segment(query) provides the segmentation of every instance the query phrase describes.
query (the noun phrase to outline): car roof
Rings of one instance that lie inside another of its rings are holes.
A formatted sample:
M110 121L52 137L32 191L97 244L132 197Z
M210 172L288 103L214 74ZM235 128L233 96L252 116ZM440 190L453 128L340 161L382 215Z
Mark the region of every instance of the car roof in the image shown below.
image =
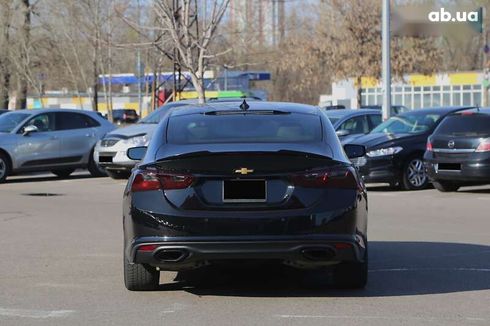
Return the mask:
M249 106L248 111L269 111L274 110L305 114L318 115L318 107L305 104L286 102L277 102L255 101L246 102ZM171 116L180 116L184 115L204 113L212 111L240 111L240 105L244 102L237 102L209 102L205 104L188 105L185 110L172 110Z
M206 98L206 101L211 102L228 102L243 101L244 99L247 101L261 101L261 99L257 97L212 97L210 98ZM183 99L178 101L168 102L169 103L183 103L196 104L198 103L198 99Z
M79 113L83 113L90 114L97 113L97 112L89 110L69 109L65 109L59 108L61 109L45 108L42 108L38 109L30 109L22 110L10 111L13 112L23 112L33 114L42 113L40 112L47 113L64 112Z
M370 114L376 114L380 115L382 113L378 110L366 109L343 109L341 110L325 110L325 114L326 113L328 117L337 117L341 118L347 116L352 116Z
M398 115L402 116L414 114L433 114L448 113L455 112L463 110L465 110L473 108L474 107L468 106L454 106L450 107L439 107L429 108L415 109L408 112L405 112Z
M465 113L466 112L471 112L479 114L483 114L490 115L490 108L480 108L474 107L476 108L472 108L465 110L463 110L452 113L452 115L456 115L456 114L460 115Z

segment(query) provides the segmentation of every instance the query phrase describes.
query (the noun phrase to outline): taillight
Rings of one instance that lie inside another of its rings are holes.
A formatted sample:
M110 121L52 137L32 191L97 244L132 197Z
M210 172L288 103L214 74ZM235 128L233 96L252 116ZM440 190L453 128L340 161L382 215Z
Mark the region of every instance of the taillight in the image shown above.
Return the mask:
M187 188L194 182L194 178L193 176L185 175L175 175L161 174L163 175L159 175L160 181L162 185L163 189L183 189Z
M125 112L123 115L123 119L127 119L127 115Z
M334 246L336 249L349 249L353 247L354 246L350 243L335 243Z
M135 177L132 184L131 189L132 192L136 192L156 190L164 190L183 189L187 188L192 185L194 181L194 177L187 175L175 175L159 173L155 171L140 171Z
M302 187L311 188L335 188L352 189L356 189L361 188L353 173L349 168L342 168L332 168L319 171L311 172L305 174L297 175L292 176L291 180L294 185Z
M433 146L430 140L427 141L426 150L431 152L432 150L433 152Z
M486 139L481 142L476 150L476 152L486 152L490 151L490 138Z

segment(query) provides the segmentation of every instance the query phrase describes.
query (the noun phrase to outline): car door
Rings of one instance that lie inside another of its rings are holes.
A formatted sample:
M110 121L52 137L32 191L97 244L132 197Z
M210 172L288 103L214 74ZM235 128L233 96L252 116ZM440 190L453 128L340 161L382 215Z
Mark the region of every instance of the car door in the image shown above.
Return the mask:
M56 163L60 155L60 136L55 129L55 117L54 113L41 113L31 118L19 129L17 146L15 152L16 159L19 170L34 170L49 166ZM24 129L28 126L35 126L37 131L24 135Z
M348 119L339 126L336 131L340 139L344 137L349 136L360 135L368 133L370 131L369 126L366 115L360 115Z
M56 112L56 127L59 131L61 136L60 151L61 155L67 164L83 164L87 163L92 149L95 145L97 138L95 129L93 119L83 113L73 112Z

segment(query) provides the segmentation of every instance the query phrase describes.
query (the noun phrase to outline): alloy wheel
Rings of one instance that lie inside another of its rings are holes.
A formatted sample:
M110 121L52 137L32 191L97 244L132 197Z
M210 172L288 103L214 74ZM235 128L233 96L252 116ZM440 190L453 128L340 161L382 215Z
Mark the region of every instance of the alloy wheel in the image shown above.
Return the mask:
M407 178L410 183L415 187L420 187L424 185L425 184L427 180L427 176L424 164L422 160L420 159L414 159L409 163L407 171Z

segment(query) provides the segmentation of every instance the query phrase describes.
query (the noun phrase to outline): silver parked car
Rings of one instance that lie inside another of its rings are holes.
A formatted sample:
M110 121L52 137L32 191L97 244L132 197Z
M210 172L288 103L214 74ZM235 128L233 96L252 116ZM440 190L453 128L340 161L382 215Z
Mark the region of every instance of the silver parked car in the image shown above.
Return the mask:
M96 113L91 111L52 109L38 109L34 110L25 110L6 113L0 116L0 183L4 182L8 175L26 172L43 171L50 171L60 177L68 177L76 168L87 168L93 176L100 176L105 175L105 171L96 164L93 157L93 150L97 141L107 133L113 130L115 126Z

